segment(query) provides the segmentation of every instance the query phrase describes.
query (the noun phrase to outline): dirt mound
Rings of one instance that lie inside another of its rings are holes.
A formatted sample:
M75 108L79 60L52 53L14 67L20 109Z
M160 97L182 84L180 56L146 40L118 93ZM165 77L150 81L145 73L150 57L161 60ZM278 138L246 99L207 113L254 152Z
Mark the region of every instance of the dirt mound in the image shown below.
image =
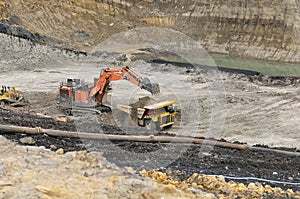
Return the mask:
M131 115L130 115L132 119L137 120L138 108L142 108L148 105L150 105L156 103L156 101L150 97L146 96L146 97L139 98L139 100L137 102L129 104L131 105L128 105L132 107Z

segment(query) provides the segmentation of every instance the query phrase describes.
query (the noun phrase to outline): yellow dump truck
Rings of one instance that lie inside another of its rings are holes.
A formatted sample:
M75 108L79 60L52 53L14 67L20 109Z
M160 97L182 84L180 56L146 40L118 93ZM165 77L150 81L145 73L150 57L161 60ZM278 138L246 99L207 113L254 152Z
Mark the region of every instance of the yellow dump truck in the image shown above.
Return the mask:
M134 109L133 107L124 105L120 105L119 104L118 109L128 113L129 114L134 117L137 117L132 119L136 119L139 126L141 126L145 127L150 130L161 130L164 128L171 128L174 123L174 119L176 112L173 106L177 103L174 101L164 101L162 102L145 106L141 108Z
M19 106L23 106L25 101L24 98L23 94L19 91L15 89L15 87L4 86L0 86L0 105L4 105Z

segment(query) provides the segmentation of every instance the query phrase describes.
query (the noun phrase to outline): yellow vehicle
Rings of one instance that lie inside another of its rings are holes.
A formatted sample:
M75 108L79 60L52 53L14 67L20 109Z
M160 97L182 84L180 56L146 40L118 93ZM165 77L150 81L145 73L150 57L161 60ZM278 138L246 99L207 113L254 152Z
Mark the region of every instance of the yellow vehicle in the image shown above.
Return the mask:
M177 103L173 101L165 101L159 103L143 107L145 111L141 118L138 118L138 123L140 126L144 126L148 129L155 130L160 130L164 128L171 128L174 123L174 117L176 113L173 105Z
M3 86L1 86L0 89L0 105L13 105L11 106L23 105L24 101L24 97L22 93L16 90L15 87Z
M150 130L161 130L164 128L171 128L174 123L174 119L176 112L173 106L177 103L174 101L164 101L162 102L146 106L142 108L137 108L137 117L138 125L141 126L145 127ZM118 109L126 112L130 114L134 111L132 107L128 106L120 105L119 104Z

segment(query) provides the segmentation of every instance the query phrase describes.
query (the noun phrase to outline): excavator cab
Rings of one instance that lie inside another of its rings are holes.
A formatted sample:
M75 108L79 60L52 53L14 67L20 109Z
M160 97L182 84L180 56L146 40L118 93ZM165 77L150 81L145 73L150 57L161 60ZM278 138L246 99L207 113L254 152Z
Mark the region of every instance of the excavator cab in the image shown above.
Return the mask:
M58 99L58 103L64 103L71 102L71 101L73 97L73 91L76 86L80 83L80 79L78 82L78 79L67 79L67 81L65 82L61 82L59 90Z
M72 92L72 88L68 88L68 87L66 88L61 88L59 91L59 98L58 98L60 102L69 102L71 98Z
M72 115L72 111L79 107L86 108L86 107L90 108L95 106L95 102L94 104L92 100L89 100L89 93L90 89L88 85L84 82L79 79L67 79L67 81L65 82L61 82L58 95L57 102L57 106L61 108L65 113L67 115Z

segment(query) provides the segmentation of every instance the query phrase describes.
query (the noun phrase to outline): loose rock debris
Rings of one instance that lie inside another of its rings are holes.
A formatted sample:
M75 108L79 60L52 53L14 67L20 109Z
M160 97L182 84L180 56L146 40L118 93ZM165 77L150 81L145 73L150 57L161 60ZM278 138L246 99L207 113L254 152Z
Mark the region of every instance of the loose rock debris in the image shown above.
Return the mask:
M161 198L162 194L166 198L201 198L212 195L205 193L196 195L192 193L179 190L174 187L170 187L139 176L127 173L109 162L98 152L92 152L88 153L83 151L77 152L71 152L59 155L43 147L19 146L13 144L0 136L0 157L7 157L1 159L0 176L1 174L0 185L0 198L49 198L58 199L63 198L67 199L82 198L129 198L137 199L140 198Z
M200 175L196 173L184 180L179 180L165 173L157 171L148 172L144 170L140 172L142 175L150 177L161 183L174 186L183 190L187 190L194 191L199 190L215 194L219 198L250 198L248 199L257 198L300 198L300 192L295 192L291 189L283 190L280 188L273 188L269 185L264 186L260 183L250 183L246 185L242 183L233 182L233 181L226 182L223 176L212 177L204 175Z

